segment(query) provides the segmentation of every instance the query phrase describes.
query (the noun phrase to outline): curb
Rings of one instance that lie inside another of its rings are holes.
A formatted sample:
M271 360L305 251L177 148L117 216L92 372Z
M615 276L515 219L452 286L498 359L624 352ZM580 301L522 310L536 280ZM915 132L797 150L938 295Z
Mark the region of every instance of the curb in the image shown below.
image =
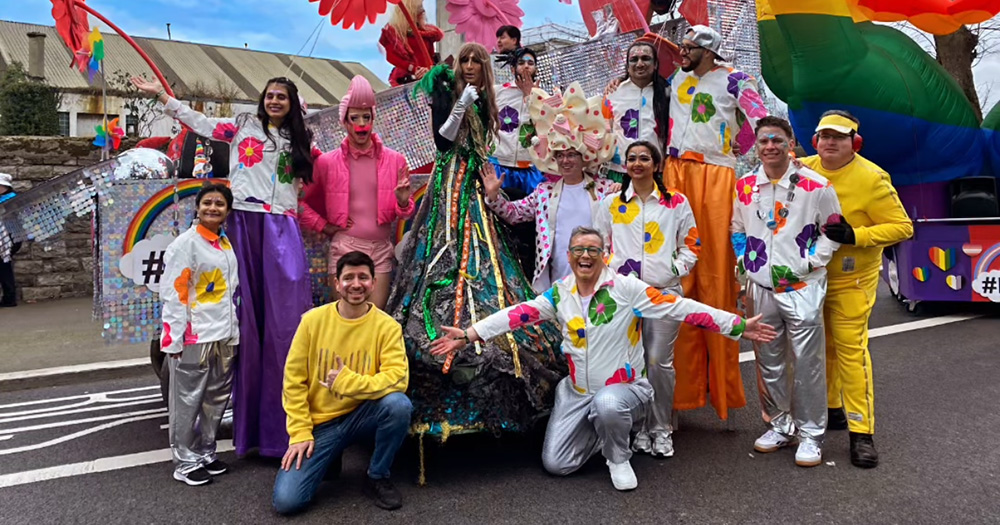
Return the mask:
M133 359L48 368L0 374L0 393L54 386L60 386L111 379L138 377L146 375L155 380L156 376L153 372L149 357Z

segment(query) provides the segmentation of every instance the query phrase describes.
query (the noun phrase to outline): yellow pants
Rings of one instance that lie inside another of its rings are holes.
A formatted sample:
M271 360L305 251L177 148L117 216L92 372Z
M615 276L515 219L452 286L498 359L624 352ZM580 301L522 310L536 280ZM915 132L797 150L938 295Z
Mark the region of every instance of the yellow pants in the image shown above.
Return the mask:
M735 276L735 257L730 239L730 227L735 184L735 173L733 169L670 157L664 170L667 186L684 194L689 200L698 228L701 248L697 264L691 274L683 279L684 296L726 311L735 312L738 287ZM679 410L695 409L706 405L707 392L711 392L711 403L721 419L728 419L728 409L744 407L746 403L739 364L739 342L684 324L681 328L675 347L676 382L674 407Z
M829 280L824 313L826 337L828 408L845 408L850 432L874 434L874 404L872 366L868 345L868 323L876 298L879 274L875 271L848 279L841 277Z

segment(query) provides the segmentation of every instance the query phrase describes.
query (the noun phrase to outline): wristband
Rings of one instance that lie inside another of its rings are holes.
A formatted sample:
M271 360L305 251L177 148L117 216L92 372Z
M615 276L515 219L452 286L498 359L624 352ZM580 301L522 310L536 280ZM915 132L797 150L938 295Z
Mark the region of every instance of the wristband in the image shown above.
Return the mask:
M156 96L153 98L158 99L162 96L167 94L165 90L161 90L155 95Z
M468 335L467 329L464 329L463 332L463 338L467 344L471 342L471 341Z

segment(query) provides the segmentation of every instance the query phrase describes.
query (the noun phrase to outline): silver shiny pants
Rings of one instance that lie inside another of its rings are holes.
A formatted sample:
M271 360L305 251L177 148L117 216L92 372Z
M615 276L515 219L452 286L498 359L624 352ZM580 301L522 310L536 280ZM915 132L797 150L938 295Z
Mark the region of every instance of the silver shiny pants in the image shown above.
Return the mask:
M641 424L653 395L652 387L644 377L630 384L622 383L606 386L594 394L581 394L575 391L571 380L567 377L558 384L555 395L555 401L544 439L542 455L543 466L550 473L557 475L567 475L577 470L600 450L611 463L621 463L629 459L632 453L629 447L630 433L635 425Z
M748 286L746 305L749 316L762 314L764 323L774 326L779 335L769 344L754 343L758 376L757 384L763 418L773 430L787 436L796 436L821 443L826 429L827 421L826 393L825 336L823 321L823 310L827 279L823 278L801 289L778 294L751 282Z
M170 369L169 426L169 439L176 470L184 474L215 460L216 437L232 388L232 364L236 347L219 342L185 345L180 358L167 357Z
M676 373L674 367L674 346L682 323L674 320L645 318L641 320L647 378L654 390L654 397L647 414L643 429L653 437L670 435L673 431L672 421ZM681 288L675 289L663 289L664 292L680 296Z

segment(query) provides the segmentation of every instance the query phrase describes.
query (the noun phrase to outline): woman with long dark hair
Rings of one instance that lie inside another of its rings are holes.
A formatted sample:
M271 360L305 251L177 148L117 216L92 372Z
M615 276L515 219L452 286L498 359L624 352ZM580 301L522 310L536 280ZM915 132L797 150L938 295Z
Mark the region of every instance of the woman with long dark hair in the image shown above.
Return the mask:
M662 178L663 154L654 143L638 139L625 149L624 162L627 170L620 194L605 197L595 216L595 226L611 249L609 267L622 275L632 275L664 293L682 297L681 278L688 274L696 264L700 248L699 235L691 208L684 194L667 189ZM667 458L674 454L672 438L672 418L675 378L673 347L682 322L665 318L661 319L642 319L640 325L648 379L654 391L654 399L632 445L633 450Z
M659 60L656 47L647 41L638 40L631 44L626 53L626 72L621 78L612 81L605 93L604 114L611 122L617 140L618 150L609 169L608 177L620 183L626 171L622 154L631 143L638 140L644 140L656 145L660 151L665 151L670 131L669 113L670 101L667 81L659 74Z
M565 363L557 357L560 333L551 323L493 341L469 346L452 360L430 355L429 344L440 336L439 327L469 324L498 310L534 296L530 284L499 229L495 217L485 205L480 175L483 169L492 170L487 156L499 128L493 75L487 50L477 43L467 43L459 51L456 72L443 65L432 69L416 87L430 94L433 132L438 151L427 193L413 221L411 233L403 245L399 269L387 307L402 327L410 364L410 396L413 403L416 432L455 431L462 429L525 430L541 411L551 406L554 386L565 373Z
M233 210L227 221L227 232L239 262L240 302L238 307L241 334L240 357L236 366L234 390L234 436L237 455L243 455L256 447L263 456L282 457L287 447L288 439L281 399L284 362L301 315L311 307L311 292L307 259L297 217L299 191L303 183L311 182L313 150L311 133L306 126L297 88L290 79L279 77L269 80L260 96L256 113L242 113L232 118L209 118L166 95L160 83L133 77L132 83L141 91L155 95L167 114L179 120L200 135L231 143L229 178L234 199Z

